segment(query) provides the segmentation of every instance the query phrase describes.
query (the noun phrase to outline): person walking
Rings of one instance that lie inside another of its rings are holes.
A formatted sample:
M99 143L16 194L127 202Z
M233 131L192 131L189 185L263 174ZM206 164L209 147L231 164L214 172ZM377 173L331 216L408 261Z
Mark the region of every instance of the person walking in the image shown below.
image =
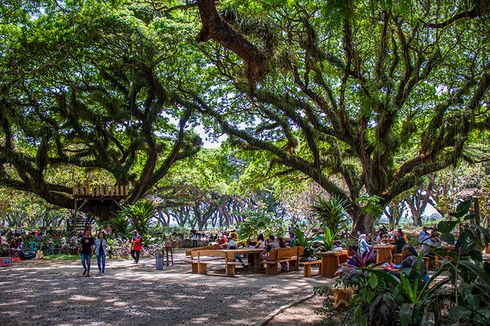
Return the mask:
M142 239L140 235L137 230L134 230L133 233L134 234L130 242L132 244L131 255L133 259L135 264L138 264L140 255L140 252L142 248Z
M83 274L85 277L89 277L91 261L91 257L94 251L94 243L95 243L94 239L91 235L90 229L86 229L84 233L80 243L79 251L81 259L81 263L84 269Z
M105 272L105 263L106 257L108 250L108 244L105 238L105 234L103 231L99 231L97 239L95 239L95 252L97 259L97 263L99 271L103 276Z
M192 239L192 247L195 248L193 247L198 247L198 237L197 230L192 230L191 241Z

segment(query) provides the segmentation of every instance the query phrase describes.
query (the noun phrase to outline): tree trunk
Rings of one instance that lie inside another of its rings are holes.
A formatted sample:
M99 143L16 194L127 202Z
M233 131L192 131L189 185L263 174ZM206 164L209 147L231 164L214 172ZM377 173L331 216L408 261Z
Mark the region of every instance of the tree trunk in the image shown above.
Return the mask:
M361 211L360 207L351 203L351 205L348 212L351 216L353 222L352 229L352 233L355 237L359 234L370 234L373 230L375 218Z

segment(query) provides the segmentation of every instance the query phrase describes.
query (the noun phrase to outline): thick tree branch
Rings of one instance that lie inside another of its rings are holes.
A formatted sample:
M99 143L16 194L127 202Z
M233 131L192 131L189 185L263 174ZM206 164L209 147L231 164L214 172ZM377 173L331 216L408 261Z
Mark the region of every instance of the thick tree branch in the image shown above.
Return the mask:
M205 42L211 38L235 53L248 63L247 75L251 90L255 89L257 82L269 71L268 63L272 49L261 49L249 41L241 34L232 28L219 14L216 9L216 5L215 0L199 0L198 5L202 24L202 28L197 38L198 42Z

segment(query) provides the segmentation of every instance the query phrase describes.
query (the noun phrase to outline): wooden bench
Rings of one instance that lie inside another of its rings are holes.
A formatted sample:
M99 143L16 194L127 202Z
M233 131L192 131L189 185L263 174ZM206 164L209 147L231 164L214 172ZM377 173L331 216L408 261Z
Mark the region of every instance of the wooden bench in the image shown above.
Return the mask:
M192 263L192 272L194 273L198 273L198 265L193 263L193 258L194 259L192 254L194 251L203 250L218 250L223 249L221 245L218 244L216 245L201 247L194 247L186 250L185 253L185 257L184 262L188 263Z
M190 248L185 251L185 256L191 258L192 256L192 251L199 250L205 250L212 249L216 250L219 249L223 249L223 245L217 244L215 244L215 245L199 247L196 247Z
M298 271L298 263L299 257L304 253L304 248L300 246L296 247L272 249L269 253L269 258L261 263L266 265L266 275L278 275L278 264L288 262L291 270Z
M226 276L231 277L235 275L235 265L241 265L241 263L235 261L235 254L216 249L202 249L200 250L195 250L191 251L192 260L190 261L192 264L192 272L200 274L207 274L207 270L208 264L219 265L225 265L226 272Z
M322 263L321 260L314 260L316 261L311 261L299 262L301 263L299 264L304 266L304 277L310 277L311 275L311 267L315 265L318 265L319 267L319 275L321 272L321 267Z

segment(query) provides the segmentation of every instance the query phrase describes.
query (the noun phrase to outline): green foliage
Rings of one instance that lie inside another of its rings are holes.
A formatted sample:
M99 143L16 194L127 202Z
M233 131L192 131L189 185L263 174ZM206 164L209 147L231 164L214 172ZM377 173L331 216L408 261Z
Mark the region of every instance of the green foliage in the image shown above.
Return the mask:
M109 220L109 225L111 226L112 230L112 231L116 236L127 237L129 233L128 230L128 226L129 222L126 217L126 216L121 213L115 217Z
M166 175L173 164L195 154L200 149L200 140L189 126L191 111L179 93L173 79L190 72L188 63L196 64L197 57L190 58L190 47L183 44L190 27L181 20L156 14L149 5L124 2L83 0L85 1L67 1L60 4L44 1L31 5L8 6L7 13L0 14L0 60L1 100L3 104L0 119L3 128L0 134L0 143L9 145L0 147L0 184L36 193L52 204L72 209L71 188L74 184L132 184L127 203L134 203ZM88 202L80 210L108 218L117 208L116 204L102 213ZM88 179L96 173L97 180Z
M473 224L467 224L467 221L474 218L474 214L470 212L471 204L474 200L470 198L458 204L456 211L448 214L457 220L449 221L440 221L437 226L438 231L442 233L441 238L450 244L454 244L455 239L451 232L458 226L459 232L459 239L460 251L466 255L469 255L473 257L480 257L481 261L481 252L490 241L490 232L479 225Z
M424 175L456 164L460 158L485 160L488 134L488 59L488 8L475 1L442 2L430 6L424 1L346 1L336 0L320 1L276 0L250 1L228 0L215 2L219 11L244 43L224 49L219 39L197 45L195 39L202 27L198 9L165 11L165 7L182 2L164 2L159 10L152 1L104 1L84 0L59 2L46 1L2 3L0 19L0 100L2 104L0 115L0 184L13 188L35 192L53 204L72 208L71 186L76 183L132 184L128 203L133 203L157 186L172 195L178 180L202 193L240 195L272 184L269 180L274 176L291 176L303 182L305 176L318 183L325 191L350 201L349 213L363 213L373 220L380 215L380 207L401 193L416 186ZM212 139L228 133L231 146L227 150L238 148L252 152L251 159L220 165L219 155L205 153L195 161L184 162L199 150L201 140L191 129L202 126ZM253 70L243 69L244 64L252 66L237 48L263 54L266 66L256 89L247 82ZM464 11L477 12L475 19L463 14L452 22L451 17ZM449 21L445 28L433 28L430 23ZM371 198L356 200L361 193L370 193Z
M357 202L358 202L361 208L362 212L369 216L373 217L376 219L380 217L382 213L383 208L381 204L382 198L379 196L373 195L375 196L364 195L357 197Z
M239 230L240 238L249 240L255 238L262 233L266 239L269 235L280 236L284 236L287 231L287 223L283 219L275 217L275 215L266 211L258 209L260 210L246 210L241 212L243 220L237 224L237 229Z
M479 131L488 130L485 100L488 96L486 51L488 16L484 10L476 20L463 15L454 20L450 18L461 10L461 4L476 3L464 1L442 2L432 6L423 1L283 1L280 5L270 1L238 1L228 0L222 7L233 7L238 22L231 22L257 50L267 52L267 72L256 89L245 81L242 68L244 58L239 50L226 56L220 49L207 48L217 59L210 59L209 72L231 82L214 88L211 96L206 88L198 96L215 99L215 106L202 109L214 119L216 126L229 135L236 147L270 161L257 169L273 175L303 174L315 181L327 192L350 201L349 213L360 215L360 207L368 222L356 224L356 228L367 233L373 221L381 215L381 208L398 195L416 186L424 176L455 164L468 153L464 150L474 142L484 140ZM249 29L240 31L240 20L256 19L266 26L272 25L270 39L256 37ZM443 28L434 28L429 25L446 20L449 24ZM365 202L357 200L363 192L372 195ZM275 41L270 49L265 43L271 39ZM248 112L239 119L235 112ZM468 48L476 52L469 57ZM471 121L463 127L462 121Z

